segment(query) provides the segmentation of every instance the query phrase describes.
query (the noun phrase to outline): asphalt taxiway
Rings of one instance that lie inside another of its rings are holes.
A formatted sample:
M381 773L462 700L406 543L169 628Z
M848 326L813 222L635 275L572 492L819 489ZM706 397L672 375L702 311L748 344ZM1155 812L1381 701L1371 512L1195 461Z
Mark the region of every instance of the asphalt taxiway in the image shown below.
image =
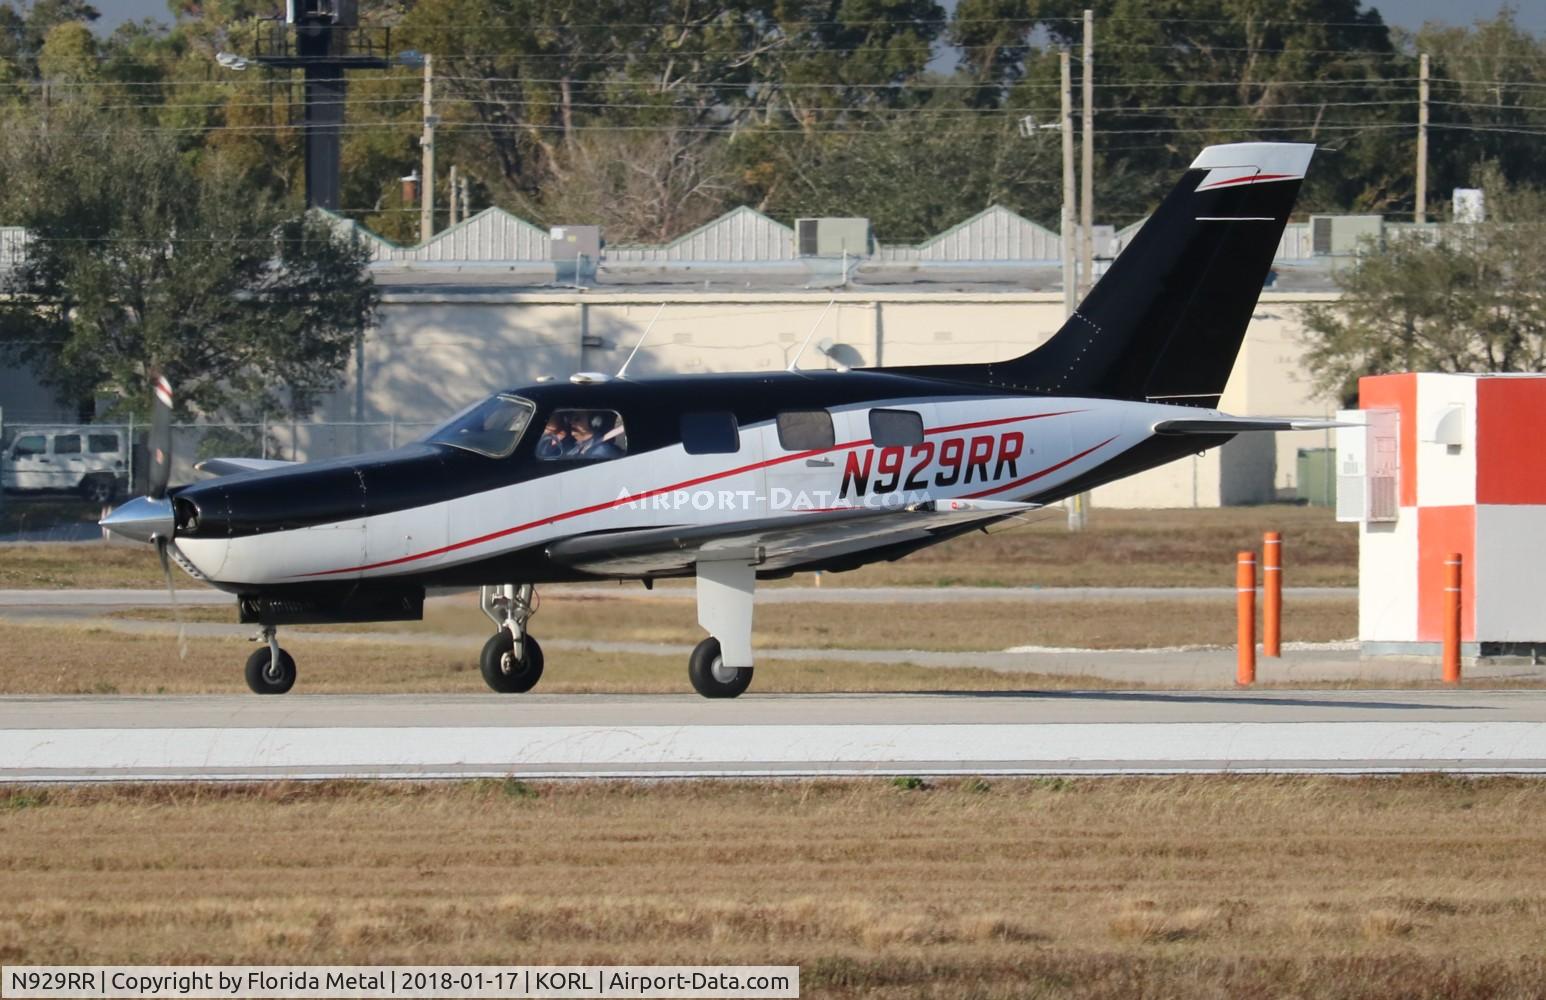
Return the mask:
M558 695L73 697L17 696L0 699L0 782L45 781L503 777L735 777L873 775L1285 772L1372 773L1423 771L1474 773L1546 773L1546 691L1368 691L1299 690L1262 692L1134 691L844 695L752 695L723 703L685 696Z

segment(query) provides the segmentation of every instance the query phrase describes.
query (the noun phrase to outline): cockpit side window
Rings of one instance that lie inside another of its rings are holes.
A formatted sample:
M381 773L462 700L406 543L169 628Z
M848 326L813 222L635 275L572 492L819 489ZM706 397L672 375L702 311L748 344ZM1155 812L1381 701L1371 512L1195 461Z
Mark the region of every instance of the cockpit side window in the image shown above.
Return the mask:
M624 421L616 411L596 409L562 409L551 412L536 445L536 456L543 460L564 460L591 461L621 457L627 454L628 442Z
M503 458L510 454L520 440L535 412L535 405L522 397L496 395L462 412L430 434L425 440L460 448L493 458Z

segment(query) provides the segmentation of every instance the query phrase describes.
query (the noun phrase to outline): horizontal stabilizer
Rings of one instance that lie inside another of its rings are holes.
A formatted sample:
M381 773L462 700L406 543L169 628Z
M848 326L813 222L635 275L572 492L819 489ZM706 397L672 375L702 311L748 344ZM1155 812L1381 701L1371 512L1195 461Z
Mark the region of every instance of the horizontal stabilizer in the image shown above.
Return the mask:
M1359 425L1347 422L1323 419L1291 418L1247 418L1228 416L1221 416L1216 418L1192 418L1163 420L1154 424L1152 429L1155 434L1172 436L1233 434L1251 432L1298 431L1329 429Z
M248 458L228 458L218 457L204 460L195 464L196 470L218 476L222 476L245 472L262 471L286 467L295 464L289 461Z

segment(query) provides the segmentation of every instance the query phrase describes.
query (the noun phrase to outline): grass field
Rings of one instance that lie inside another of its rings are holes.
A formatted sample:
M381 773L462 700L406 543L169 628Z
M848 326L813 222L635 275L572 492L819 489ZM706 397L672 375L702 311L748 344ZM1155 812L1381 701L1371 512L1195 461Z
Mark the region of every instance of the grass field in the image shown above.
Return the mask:
M1232 644L1235 640L1235 606L1228 600L1080 601L960 601L938 604L777 603L757 607L754 642L765 648L870 649L961 651L997 651L1016 646L1107 649L1127 649ZM702 638L692 601L640 595L624 597L568 596L556 588L545 597L530 627L537 638L693 644ZM286 634L313 631L386 631L424 635L480 636L492 628L470 596L429 602L423 621L286 629ZM1356 633L1357 607L1353 598L1287 601L1283 626L1292 641L1323 642L1351 639ZM193 606L182 611L186 621L236 622L234 603L231 607ZM174 616L170 608L118 610L110 613L113 618L170 621Z
M1522 998L1546 995L1541 929L1546 910L1546 784L1526 779L1172 778L742 784L703 783L182 786L0 790L0 962L21 963L798 963L806 996L1160 998Z
M1354 586L1357 573L1357 526L1336 523L1329 509L1288 506L1259 507L1150 511L1094 509L1086 532L1069 534L1059 509L1026 526L964 536L900 560L827 577L830 582L847 586L955 586L1232 586L1234 554L1241 549L1259 549L1262 531L1281 530L1285 538L1286 586ZM0 588L163 587L156 560L148 548L84 543L41 545L7 545L0 549ZM179 573L180 585L195 586ZM809 574L795 579L809 584Z
M106 630L0 623L0 694L178 694L247 692L241 667L256 646L240 639L189 639L187 660L178 659L175 637L127 635ZM285 640L299 662L298 693L488 693L477 666L477 650L373 642L311 643L298 638ZM784 661L766 661L757 668L755 690L762 693L787 692L1085 689L1115 687L1111 682L1073 674L1056 676L959 668L946 670L913 666ZM570 651L550 651L540 688L541 693L688 693L685 657Z

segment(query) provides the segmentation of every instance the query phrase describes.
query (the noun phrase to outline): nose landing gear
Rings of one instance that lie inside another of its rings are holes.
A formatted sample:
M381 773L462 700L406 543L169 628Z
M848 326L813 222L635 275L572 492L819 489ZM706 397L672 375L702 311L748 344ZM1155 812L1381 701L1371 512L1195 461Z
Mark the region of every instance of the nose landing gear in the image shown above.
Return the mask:
M499 693L523 693L532 689L541 678L544 666L544 656L538 641L526 633L526 624L537 609L534 586L530 584L483 586L480 593L480 608L499 630L485 643L480 658L480 670L485 681L492 690Z
M264 625L258 641L265 643L248 658L245 668L245 679L251 691L261 695L275 695L287 693L294 685L297 675L296 665L292 656L278 645L276 627Z

